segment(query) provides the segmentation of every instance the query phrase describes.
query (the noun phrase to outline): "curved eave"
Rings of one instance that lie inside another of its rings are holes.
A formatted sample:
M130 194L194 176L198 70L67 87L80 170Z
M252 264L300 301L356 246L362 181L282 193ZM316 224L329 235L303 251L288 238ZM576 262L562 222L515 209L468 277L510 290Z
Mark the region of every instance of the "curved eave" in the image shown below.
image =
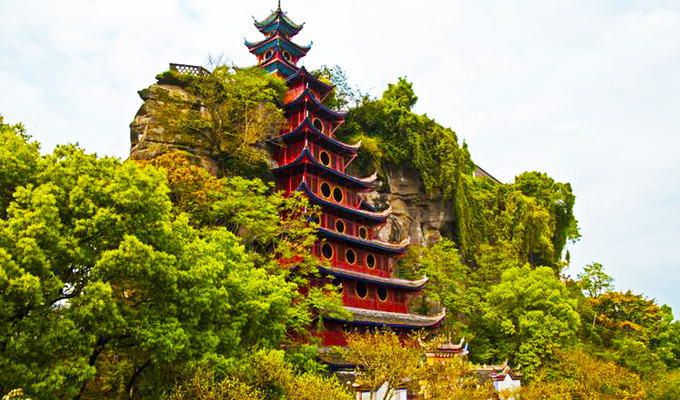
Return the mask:
M440 314L433 316L425 316L414 314L397 313L349 307L343 307L353 315L353 320L348 320L337 318L325 318L327 319L361 325L365 325L385 327L420 328L434 327L442 321L446 315L445 310Z
M297 58L304 57L311 48L311 44L308 46L300 46L285 38L280 36L276 36L257 42L250 42L246 39L244 42L246 46L252 54L259 55L263 54L268 49L279 47L290 52Z
M287 140L296 139L303 135L306 132L312 132L316 139L323 142L336 150L350 154L356 154L361 146L361 141L356 144L352 145L347 144L324 134L315 127L313 125L310 117L306 117L294 130L285 133L276 138L276 140Z
M299 25L294 23L280 8L271 13L268 17L261 21L254 20L254 24L259 31L265 35L269 34L272 30L283 31L292 36L296 35L304 27L304 23Z
M319 271L336 277L353 279L370 283L381 286L390 287L408 290L421 290L425 285L429 278L425 277L418 280L410 280L394 278L389 278L376 276L359 272L330 267L318 266Z
M371 220L378 223L383 223L386 221L392 210L391 206L383 212L373 212L349 207L341 204L333 203L322 198L313 193L304 180L300 185L298 189L304 191L307 196L313 203L332 208L347 214Z
M305 147L297 158L289 163L274 168L275 171L292 168L306 162L310 165L313 165L319 169L351 184L367 188L371 188L376 186L377 173L375 173L369 177L365 178L357 178L325 166L315 159L309 148L310 147Z
M297 72L297 67L291 63L283 59L276 56L259 67L271 73L276 72L280 72L285 78Z
M283 106L284 110L292 109L304 103L312 104L317 110L327 115L336 119L344 119L348 113L341 111L335 111L322 104L307 88L306 90L299 95L296 99L288 103Z
M391 243L378 240L373 240L363 239L359 237L330 230L326 228L321 227L317 230L327 237L348 242L360 246L384 252L399 254L404 254L410 244L410 238L408 238L399 243Z
M325 83L321 81L315 76L308 71L303 65L297 72L286 79L289 88L295 81L307 79L310 84L314 88L323 96L328 93L332 91L335 87L335 85L330 85Z

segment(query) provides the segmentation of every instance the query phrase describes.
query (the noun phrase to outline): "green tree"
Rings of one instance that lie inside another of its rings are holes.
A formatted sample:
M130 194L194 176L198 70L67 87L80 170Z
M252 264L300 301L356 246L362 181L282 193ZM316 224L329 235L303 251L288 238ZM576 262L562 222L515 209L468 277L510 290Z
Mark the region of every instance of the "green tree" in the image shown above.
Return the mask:
M0 394L21 386L32 399L157 396L182 366L206 359L223 364L253 349L280 346L290 328L298 328L312 320L306 304L296 305L297 285L287 279L287 270L267 263L258 266L240 238L221 225L193 227L187 214L174 212L166 173L147 166L89 155L74 146L58 146L54 153L38 160L34 175L25 177L25 182L12 182L16 187L5 217L0 224Z
M4 124L2 115L0 115L0 147L0 217L5 217L6 209L12 199L15 188L28 182L34 175L37 168L39 156L39 144L36 142L29 142L30 138L26 133L23 125L19 124L10 125Z
M554 399L565 399L620 400L618 399L635 400L646 398L643 383L637 375L626 369L613 363L601 360L580 350L571 350L567 351L557 351L555 359L540 370L529 384L523 384L520 395L523 400Z
M219 65L209 74L196 76L169 71L156 76L160 83L168 83L184 87L189 94L193 95L193 99L169 98L164 103L164 111L169 128L195 136L211 151L215 160L219 162L222 170L237 175L247 169L254 169L254 165L264 163L265 154L255 146L262 141L272 137L278 133L284 121L282 110L275 105L282 100L286 89L285 83L282 79L259 68L236 69L225 65Z
M527 265L520 268L512 268L505 271L502 275L500 283L492 288L488 294L484 306L484 319L488 321L479 336L486 336L495 348L488 354L497 360L506 358L522 367L529 376L547 359L551 357L557 348L573 343L580 321L576 308L576 300L570 297L565 284L556 277L554 270L548 267L539 267L534 270Z

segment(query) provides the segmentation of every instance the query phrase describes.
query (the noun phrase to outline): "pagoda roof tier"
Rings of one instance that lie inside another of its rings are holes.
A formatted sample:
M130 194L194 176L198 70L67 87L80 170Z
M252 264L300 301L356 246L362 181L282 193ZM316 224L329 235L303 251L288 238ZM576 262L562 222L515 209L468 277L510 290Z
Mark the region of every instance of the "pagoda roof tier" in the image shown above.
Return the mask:
M347 144L332 137L324 134L315 127L314 127L310 117L306 117L294 130L282 134L272 141L280 141L289 142L298 141L304 137L305 133L313 133L315 141L322 142L328 149L352 155L357 153L357 152L361 146L361 141L353 145Z
M399 313L357 308L351 307L343 307L352 314L353 320L348 320L337 318L326 317L326 319L339 321L362 325L378 326L382 327L386 326L391 327L416 328L433 327L442 321L446 315L445 310L440 314L432 316L426 316L415 314Z
M398 243L394 243L377 240L363 239L359 237L327 229L319 226L318 231L327 237L351 243L355 245L380 251L399 254L404 254L410 244L410 238L407 238Z
M326 200L312 192L305 181L302 181L297 189L304 191L304 192L311 202L323 206L328 207L343 213L351 215L355 217L363 218L371 220L377 223L381 223L385 222L392 211L392 207L380 212L369 211L351 207L343 204L334 203Z
M267 36L272 36L279 33L289 37L295 36L303 28L304 23L299 25L295 23L287 17L287 13L283 12L279 6L277 10L273 11L268 17L261 21L257 21L253 16L255 27L263 34Z
M305 146L298 157L294 160L286 164L274 168L275 171L279 171L293 168L297 166L305 164L314 166L323 171L349 184L366 188L372 188L376 186L377 172L368 177L362 178L358 178L326 166L316 159L313 154L307 143L305 143Z
M300 94L296 99L284 105L283 108L287 111L295 108L301 105L308 104L312 106L314 110L334 120L338 120L346 118L347 113L343 111L336 111L329 108L321 103L317 97L313 95L308 88Z
M345 278L349 278L370 283L377 285L408 290L419 290L423 288L428 280L425 276L417 280L410 280L395 278L382 277L355 271L332 267L318 266L319 271L336 277Z
M288 77L286 80L288 87L292 87L296 83L300 81L307 81L314 90L315 88L322 98L334 89L336 85L328 84L324 83L318 78L307 70L303 65L296 73Z
M487 380L498 381L504 380L506 375L510 375L510 378L514 380L522 380L523 374L510 368L507 360L501 365L492 365L476 366L475 371L481 384Z
M296 44L284 37L277 35L258 42L250 42L245 39L245 44L251 53L257 56L260 56L269 50L274 50L278 48L289 52L297 59L303 57L311 49L312 45L306 46L301 46Z
M278 72L285 78L297 72L298 68L293 64L289 62L280 56L280 52L275 52L274 56L269 60L263 64L260 65L260 67L270 73Z

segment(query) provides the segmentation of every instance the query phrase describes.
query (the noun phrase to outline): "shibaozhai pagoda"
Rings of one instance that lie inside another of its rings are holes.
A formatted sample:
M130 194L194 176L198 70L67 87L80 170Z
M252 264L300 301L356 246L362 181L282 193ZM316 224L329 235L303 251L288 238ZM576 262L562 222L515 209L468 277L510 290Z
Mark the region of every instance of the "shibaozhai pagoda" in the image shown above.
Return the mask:
M342 304L350 318L326 317L321 321L324 328L311 333L318 338L320 358L340 376L353 373L354 367L333 356L332 346L346 346L346 334L350 332L365 332L377 329L390 329L401 336L423 330L436 333L446 317L446 310L435 306L434 316L410 312L416 308L427 279L424 275L418 279L403 279L396 276L397 259L405 255L411 242L408 236L397 242L381 239L381 232L392 212L392 207L387 205L381 210L368 200L378 186L378 172L366 177L357 177L348 172L362 144L347 144L335 137L335 133L345 120L346 112L330 109L323 101L336 90L334 86L297 65L312 47L295 44L292 40L304 27L293 22L282 10L279 2L278 8L262 21L255 20L255 26L265 38L256 42L245 41L246 48L257 58L256 66L283 79L287 88L282 107L286 121L284 127L272 141L273 174L276 189L288 197L299 192L321 210L318 222L318 240L311 251L318 260L319 277L313 284L332 282L342 289ZM480 381L491 380L497 390L518 388L522 377L505 364L498 366L480 366L476 372ZM454 357L466 357L468 353L465 341L453 345L450 340L435 351L427 354L428 362L445 362ZM144 152L146 112L143 106L131 127L133 151ZM202 67L180 64L170 64L170 69L184 74L205 75L210 73ZM386 388L364 388L356 386L357 398L366 399ZM405 389L396 391L391 400L411 398ZM498 182L485 171L476 166L475 176L483 176Z
M277 139L278 143L274 156L278 166L274 169L277 189L289 195L294 191L303 191L311 203L319 206L322 211L319 223L320 240L312 251L321 260L320 272L332 278L343 288L342 297L344 306L353 316L352 320L325 319L321 340L322 346L345 345L344 333L374 327L389 327L402 334L411 330L436 327L445 317L445 311L431 317L409 313L410 303L420 292L428 279L407 280L394 277L395 261L406 252L410 242L409 238L397 243L380 240L377 233L392 212L390 208L380 211L373 209L364 199L376 186L377 173L367 177L355 177L345 171L356 157L361 144L349 145L334 138L334 133L344 121L345 113L330 109L321 103L334 89L333 85L326 84L297 64L312 47L296 45L291 39L304 27L291 21L281 9L280 5L263 21L255 21L255 26L265 37L262 41L245 43L250 52L257 57L257 65L270 73L277 74L286 81L288 89L283 106L287 124Z

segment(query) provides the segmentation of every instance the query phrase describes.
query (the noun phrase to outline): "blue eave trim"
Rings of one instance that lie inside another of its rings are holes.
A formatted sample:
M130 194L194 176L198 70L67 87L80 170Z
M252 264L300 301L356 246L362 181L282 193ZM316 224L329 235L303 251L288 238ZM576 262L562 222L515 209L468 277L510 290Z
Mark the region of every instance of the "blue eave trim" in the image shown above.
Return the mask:
M335 203L330 202L318 196L312 192L305 182L301 182L297 190L302 190L312 201L323 206L326 206L340 211L349 214L373 221L379 223L383 223L387 220L388 216L386 214L384 217L367 214L363 213L362 210L352 208L348 207Z
M260 67L270 73L279 72L286 77L296 72L297 68L288 63L287 63L280 59L277 59Z
M272 37L259 42L250 42L246 40L245 43L251 53L259 56L268 50L279 48L288 51L296 58L304 57L311 48L311 46L300 46L287 39L284 37Z
M288 110L297 106L304 102L304 98L308 96L311 100L311 102L316 108L316 109L328 115L337 119L344 119L348 113L335 111L329 108L324 105L307 89L297 98L289 103L284 105L284 110Z
M384 252L388 253L399 254L405 254L408 248L408 244L401 247L395 247L383 245L378 242L373 241L369 240L365 240L355 236L340 234L325 228L318 228L317 231L322 234L326 236L334 239L352 243L359 246L365 247Z
M323 272L336 277L346 278L354 280L367 282L375 285L380 286L396 288L413 291L419 291L423 289L426 284L425 282L418 286L414 286L402 285L395 283L391 283L372 279L368 277L361 277L354 275L350 273L344 273L335 269L327 269L322 266L318 266L319 271Z
M374 321L359 321L336 318L326 317L323 319L337 321L357 325L371 326L382 327L401 328L414 329L420 329L433 327L439 324L442 321L437 321L430 325L423 325L400 323L372 322Z
M304 149L296 159L285 165L274 168L275 171L291 168L299 165L306 155L311 164L325 172L329 173L337 178L364 188L372 188L376 186L376 182L366 182L347 174L345 174L336 170L325 166L314 158L309 148L305 147Z
M312 86L315 86L325 93L332 91L335 87L335 85L330 85L320 81L317 77L312 74L308 72L303 65L297 72L286 79L287 84L290 86L290 83L298 79L308 79Z
M358 153L358 148L350 146L321 132L315 127L313 125L310 117L306 117L294 130L281 135L274 140L283 140L296 137L297 136L304 133L304 128L306 128L315 135L316 139L317 138L338 150L352 155Z

